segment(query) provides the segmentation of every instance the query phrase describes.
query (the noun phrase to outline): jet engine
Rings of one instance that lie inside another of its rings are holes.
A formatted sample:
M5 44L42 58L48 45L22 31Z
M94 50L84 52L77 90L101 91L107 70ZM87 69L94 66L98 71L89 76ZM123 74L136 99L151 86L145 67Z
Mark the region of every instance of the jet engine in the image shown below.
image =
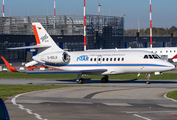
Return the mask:
M68 64L70 60L70 56L65 52L57 52L55 53L51 53L45 54L41 56L41 60L47 63L60 64Z

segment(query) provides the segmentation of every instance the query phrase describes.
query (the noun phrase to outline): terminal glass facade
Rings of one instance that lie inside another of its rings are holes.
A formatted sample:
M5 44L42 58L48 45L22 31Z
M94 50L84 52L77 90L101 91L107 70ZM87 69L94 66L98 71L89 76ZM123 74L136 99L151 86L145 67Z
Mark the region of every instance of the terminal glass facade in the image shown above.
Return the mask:
M59 15L55 16L21 16L11 17L13 16L7 17L0 17L0 35L12 35L21 36L28 35L29 37L34 35L32 26L31 22L40 22L50 35L57 36L56 38L58 39L63 37L64 36L74 36L72 37L81 36L82 37L84 33L84 19L83 21L84 16L82 15ZM115 48L120 48L124 47L123 31L124 27L124 17L110 16L109 16L87 15L86 16L87 49L97 49L101 48L106 49ZM16 51L8 50L5 48L23 46L27 43L30 44L35 41L25 41L24 39L25 44L18 40L19 39L14 39L12 44L9 42L7 37L7 40L0 41L1 49L0 54L6 58L7 59L18 59L25 58L26 51L24 50L18 50ZM63 49L71 51L82 50L84 49L84 40L75 42L74 39L71 40L68 40L61 43L57 43L58 45L61 44L63 45Z

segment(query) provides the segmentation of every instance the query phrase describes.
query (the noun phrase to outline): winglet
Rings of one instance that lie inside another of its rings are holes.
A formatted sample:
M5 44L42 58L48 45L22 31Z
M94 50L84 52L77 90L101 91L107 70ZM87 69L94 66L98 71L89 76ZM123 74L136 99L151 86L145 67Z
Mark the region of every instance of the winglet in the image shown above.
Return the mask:
M6 60L2 55L1 57L2 59L10 71L14 72L18 72L15 67L13 68Z

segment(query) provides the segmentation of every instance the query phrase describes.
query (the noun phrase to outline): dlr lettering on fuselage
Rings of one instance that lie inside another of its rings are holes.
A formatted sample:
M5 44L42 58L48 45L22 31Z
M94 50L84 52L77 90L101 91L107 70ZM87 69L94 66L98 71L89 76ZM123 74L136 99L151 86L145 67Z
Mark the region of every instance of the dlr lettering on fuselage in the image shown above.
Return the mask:
M89 59L90 58L86 55L82 55L82 56L77 57L77 61L88 61Z

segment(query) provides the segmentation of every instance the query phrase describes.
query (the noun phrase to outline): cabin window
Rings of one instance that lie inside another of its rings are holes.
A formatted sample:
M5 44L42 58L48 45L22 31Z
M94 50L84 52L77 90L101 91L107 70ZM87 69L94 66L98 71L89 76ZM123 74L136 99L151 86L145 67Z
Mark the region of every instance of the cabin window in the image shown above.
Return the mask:
M110 58L110 61L112 61L112 58Z
M114 58L114 61L116 61L116 58Z
M172 52L171 49L170 52Z
M92 59L91 57L90 61L94 60Z
M94 61L96 61L96 58L94 58Z
M148 56L146 55L145 54L144 59L148 59Z
M168 53L168 51L165 52Z
M162 53L162 51L159 52Z
M174 52L176 52L175 49Z
M108 58L106 58L106 61L108 61Z
M122 61L124 61L124 58L122 58Z
M118 61L120 61L120 58L118 58Z
M154 52L157 53L157 51Z
M97 60L100 61L102 59L100 58Z
M154 58L150 55L147 56L151 59L152 59Z
M103 61L105 61L105 58L103 58Z

